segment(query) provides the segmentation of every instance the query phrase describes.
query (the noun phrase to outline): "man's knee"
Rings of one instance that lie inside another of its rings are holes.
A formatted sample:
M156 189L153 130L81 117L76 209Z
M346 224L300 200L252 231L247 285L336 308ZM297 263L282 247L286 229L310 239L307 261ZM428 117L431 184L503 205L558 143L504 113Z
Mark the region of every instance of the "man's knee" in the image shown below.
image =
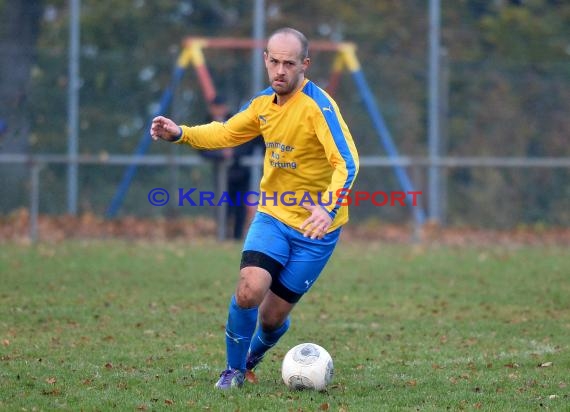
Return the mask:
M248 308L258 306L262 301L271 283L271 277L268 272L263 269L255 267L245 267L240 270L240 279L236 291L236 301L238 305L243 308Z
M285 301L281 298L275 295L273 292L269 292L261 305L259 313L259 319L260 325L264 331L272 331L278 329L286 322L289 315L295 305Z
M266 311L260 313L259 320L262 330L266 332L270 332L278 329L285 322L287 318L287 314L283 314L274 312L267 313Z

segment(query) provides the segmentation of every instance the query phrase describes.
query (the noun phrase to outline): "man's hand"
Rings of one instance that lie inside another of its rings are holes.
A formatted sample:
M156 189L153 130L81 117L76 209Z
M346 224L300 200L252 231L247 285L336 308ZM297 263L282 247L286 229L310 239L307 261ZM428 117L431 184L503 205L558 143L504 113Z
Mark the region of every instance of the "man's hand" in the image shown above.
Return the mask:
M311 212L311 216L305 220L301 226L300 225L301 230L304 230L304 236L313 239L322 239L326 235L327 231L332 224L332 220L330 216L325 209L318 205L301 205L310 212Z
M158 116L153 119L150 130L150 134L153 140L158 141L156 140L160 139L171 142L178 140L182 134L182 130L175 122L168 118L162 116Z

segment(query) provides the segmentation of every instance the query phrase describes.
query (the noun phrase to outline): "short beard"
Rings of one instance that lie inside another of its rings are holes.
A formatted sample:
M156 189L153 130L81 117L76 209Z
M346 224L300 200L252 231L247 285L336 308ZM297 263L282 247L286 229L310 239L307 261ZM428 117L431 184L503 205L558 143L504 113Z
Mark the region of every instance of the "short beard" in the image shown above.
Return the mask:
M285 89L276 90L278 89L276 89L272 86L273 91L279 96L288 95L294 92L297 88L297 84L293 84L295 85L287 85L289 86Z

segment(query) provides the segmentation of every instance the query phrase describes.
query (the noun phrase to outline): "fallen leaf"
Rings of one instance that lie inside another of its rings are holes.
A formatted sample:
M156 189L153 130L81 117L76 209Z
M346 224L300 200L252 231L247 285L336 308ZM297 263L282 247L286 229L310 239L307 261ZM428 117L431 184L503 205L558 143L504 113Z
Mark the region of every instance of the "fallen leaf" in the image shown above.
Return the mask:
M544 362L546 363L542 363L537 366L543 368L544 368L553 366L553 362Z
M46 382L49 384L55 384L57 381L58 380L54 377L50 377L46 379Z

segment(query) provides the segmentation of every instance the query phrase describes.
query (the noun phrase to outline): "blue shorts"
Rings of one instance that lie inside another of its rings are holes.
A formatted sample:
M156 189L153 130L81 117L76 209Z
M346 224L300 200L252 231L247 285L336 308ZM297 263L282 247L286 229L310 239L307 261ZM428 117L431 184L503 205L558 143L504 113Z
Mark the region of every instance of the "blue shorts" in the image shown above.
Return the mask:
M276 283L292 292L293 298L289 299L276 293L280 296L293 303L299 300L302 295L307 292L317 279L332 254L340 236L341 227L327 234L321 239L310 239L298 231L288 226L271 216L262 212L256 212L244 242L243 253L258 252L271 258L280 264L278 270L269 270L272 277L272 289L275 293L274 287Z

